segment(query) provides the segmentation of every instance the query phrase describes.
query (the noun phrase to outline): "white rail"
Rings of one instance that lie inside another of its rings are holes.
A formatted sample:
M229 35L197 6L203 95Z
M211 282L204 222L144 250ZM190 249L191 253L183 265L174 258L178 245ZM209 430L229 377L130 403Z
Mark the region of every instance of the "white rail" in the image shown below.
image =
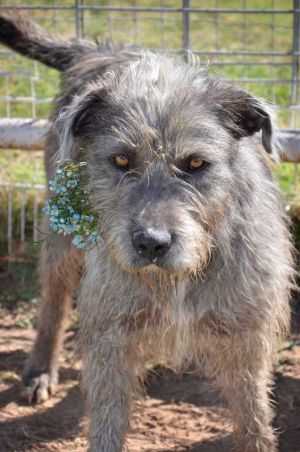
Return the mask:
M0 119L0 148L5 149L39 150L44 149L44 139L50 125L48 121L43 119L35 120L31 119L11 118Z
M42 150L44 147L44 142L45 136L50 126L49 121L42 119L38 120L15 118L7 118L3 119L0 119L0 149ZM281 159L286 162L296 163L300 163L300 131L290 131L280 130L277 137L281 150Z

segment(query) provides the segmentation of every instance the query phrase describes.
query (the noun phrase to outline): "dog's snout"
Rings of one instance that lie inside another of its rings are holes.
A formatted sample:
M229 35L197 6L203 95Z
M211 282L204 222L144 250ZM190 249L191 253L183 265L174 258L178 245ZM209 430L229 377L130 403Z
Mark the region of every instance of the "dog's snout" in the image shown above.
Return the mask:
M167 230L155 229L150 228L136 231L133 233L132 238L133 244L138 253L138 254L152 262L157 258L164 256L170 247L172 240L171 234Z

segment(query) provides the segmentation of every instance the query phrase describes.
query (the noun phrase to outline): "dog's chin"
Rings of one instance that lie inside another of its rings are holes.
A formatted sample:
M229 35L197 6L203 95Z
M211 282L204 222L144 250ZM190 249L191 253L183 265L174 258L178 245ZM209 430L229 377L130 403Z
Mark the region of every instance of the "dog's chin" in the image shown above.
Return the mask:
M155 258L152 262L146 259L141 259L137 258L132 261L132 270L138 273L153 273L164 272L168 272L172 271L171 267L161 260L155 260Z
M199 269L198 267L194 266L190 266L180 265L178 261L173 262L172 259L163 258L154 260L151 263L149 260L141 258L141 257L137 255L128 259L122 259L122 261L119 260L118 263L122 269L128 272L139 275L153 275L157 274L181 277L194 276Z
M168 273L173 274L175 269L169 262L164 259L153 259L153 261L143 258L137 254L132 254L121 256L122 255L113 254L114 259L120 268L124 271L130 273L139 275L140 274Z
M150 274L152 274L162 272L166 272L166 270L162 267L153 263L150 263L150 264L143 266L141 266L138 270L137 268L137 273Z

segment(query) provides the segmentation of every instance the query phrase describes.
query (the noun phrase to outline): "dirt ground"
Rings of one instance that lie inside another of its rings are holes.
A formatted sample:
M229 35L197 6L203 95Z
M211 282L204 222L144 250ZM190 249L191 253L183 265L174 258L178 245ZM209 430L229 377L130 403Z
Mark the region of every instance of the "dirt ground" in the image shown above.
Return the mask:
M0 451L30 451L34 452L49 451L77 452L86 450L86 440L87 422L84 412L84 405L79 386L80 360L74 351L76 340L76 328L67 332L64 353L62 357L61 382L57 395L41 406L29 406L20 395L20 376L34 337L31 325L36 313L36 306L28 302L17 302L11 308L1 307L0 316ZM137 401L134 419L128 441L128 450L132 452L153 451L229 452L231 448L231 437L232 427L228 419L226 407L218 398L218 394L210 390L208 381L198 378L192 374L177 376L167 371L150 376L147 387L147 393L144 400ZM274 398L277 408L276 427L280 433L280 452L300 452L300 313L295 313L293 333L279 353L276 365L276 387Z

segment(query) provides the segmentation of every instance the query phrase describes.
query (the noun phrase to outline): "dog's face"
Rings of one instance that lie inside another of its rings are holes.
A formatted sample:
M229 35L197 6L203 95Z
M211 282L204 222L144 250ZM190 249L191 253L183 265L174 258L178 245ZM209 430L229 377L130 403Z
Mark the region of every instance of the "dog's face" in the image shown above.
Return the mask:
M86 150L91 186L94 193L95 208L101 218L101 232L109 253L123 269L133 272L160 269L179 275L195 274L208 265L212 250L216 245L216 235L234 200L236 181L238 176L235 161L238 150L238 139L262 129L264 147L270 152L271 128L270 117L261 104L245 92L205 76L195 67L176 64L164 58L152 56L149 60L145 57L117 74L110 74L105 80L91 86L83 96L76 99L60 120L64 128L62 149L71 139Z

